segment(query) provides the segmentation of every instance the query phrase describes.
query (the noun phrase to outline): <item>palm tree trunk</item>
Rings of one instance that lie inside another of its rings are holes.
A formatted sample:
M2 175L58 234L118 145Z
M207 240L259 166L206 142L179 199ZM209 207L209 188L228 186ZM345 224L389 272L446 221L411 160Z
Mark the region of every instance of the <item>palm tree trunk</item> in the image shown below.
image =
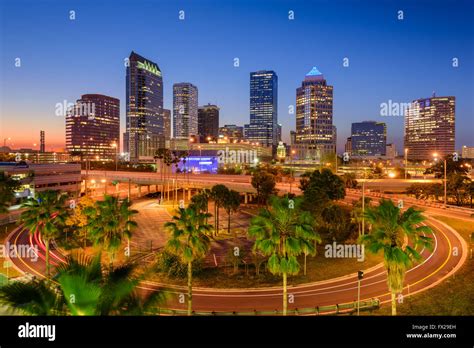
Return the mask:
M391 295L391 308L392 316L396 316L397 315L396 302L396 296L395 292L392 292Z
M231 214L229 210L228 215L228 233L230 236L230 230L231 218Z
M287 273L285 272L283 272L283 316L286 316L287 314L287 277Z
M50 248L49 239L47 239L45 240L46 254L45 260L46 264L46 271L47 279L49 282L50 278L50 267L49 256L49 252Z
M187 315L190 316L192 315L192 262L188 262L188 304Z
M305 252L304 257L304 275L306 275L307 265L307 255Z

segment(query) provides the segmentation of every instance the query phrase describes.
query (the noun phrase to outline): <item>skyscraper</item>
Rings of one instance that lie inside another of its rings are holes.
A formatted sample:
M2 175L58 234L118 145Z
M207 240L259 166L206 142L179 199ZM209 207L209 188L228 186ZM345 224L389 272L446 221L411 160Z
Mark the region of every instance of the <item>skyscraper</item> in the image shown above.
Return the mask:
M165 142L169 142L171 138L171 111L168 109L163 109L163 116L164 130L164 134Z
M418 160L431 159L435 152L441 157L455 152L455 97L451 96L447 97L436 97L434 96L430 98L418 99L412 102L405 114L405 134L404 143L407 154L409 160Z
M207 105L199 107L198 112L198 133L201 143L209 140L216 140L219 134L219 107L211 104L207 104Z
M333 86L328 85L322 73L314 66L311 71L306 75L301 87L297 88L296 93L296 149L300 158L320 161L324 155L335 153L336 149L335 138L335 130L333 126Z
M105 161L113 161L118 151L120 131L120 101L115 98L98 94L85 94L76 103L72 109L68 110L66 117L66 148L68 152L80 153L83 159L87 159Z
M351 149L352 156L370 157L377 156L386 156L386 124L381 122L369 121L363 121L365 122L352 123L351 132L351 141L352 151Z
M46 131L42 130L40 132L40 151L38 152L43 153L45 152L45 132Z
M242 126L232 125L223 125L225 126L219 128L219 136L225 137L227 139L231 142L237 141L238 142L242 140L243 138L243 128Z
M129 58L126 76L126 131L124 134L124 148L125 152L129 153L131 161L136 162L142 159L148 159L152 158L157 149L164 146L163 96L163 83L161 71L157 64L139 55L132 51Z
M250 72L250 123L244 126L245 138L251 142L257 142L262 145L267 146L277 146L277 136L278 118L277 114L278 98L278 77L274 71L265 71Z
M173 85L173 137L177 139L183 139L198 135L198 91L197 87L190 83L182 82L184 83L177 83Z

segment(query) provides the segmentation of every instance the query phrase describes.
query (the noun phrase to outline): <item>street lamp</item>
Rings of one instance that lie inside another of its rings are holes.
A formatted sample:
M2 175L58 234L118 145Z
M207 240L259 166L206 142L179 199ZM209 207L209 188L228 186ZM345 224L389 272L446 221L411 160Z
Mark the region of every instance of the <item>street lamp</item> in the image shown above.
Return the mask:
M405 171L404 169L405 175L405 180L407 179L408 161L407 155L408 153L408 148L405 148Z
M115 142L111 144L112 148L115 148L115 171L118 171L118 146L116 142Z
M290 171L291 175L290 184L290 191L289 189L290 195L292 192L292 183L294 179L294 175L292 163L293 159L293 157L296 152L295 150L291 150L290 159Z
M444 161L444 207L447 208L447 160L445 156ZM438 159L438 153L434 153L433 156L435 161L439 160Z
M364 272L359 270L358 273L358 285L357 308L357 316L359 316L360 308L360 294L361 280L363 279L364 273Z

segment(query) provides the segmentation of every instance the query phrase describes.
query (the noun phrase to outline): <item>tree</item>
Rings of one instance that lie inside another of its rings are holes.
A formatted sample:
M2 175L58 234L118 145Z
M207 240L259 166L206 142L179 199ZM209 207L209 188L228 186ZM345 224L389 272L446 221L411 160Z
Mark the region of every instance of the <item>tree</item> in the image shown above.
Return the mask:
M206 218L209 214L200 213L197 209L189 207L185 209L181 208L177 211L177 215L173 216L172 221L165 223L165 228L170 232L171 236L167 243L167 247L170 252L178 256L183 263L187 264L188 268L187 276L188 280L188 315L192 315L192 265L195 260L204 258L210 248L210 240L207 234L211 231L212 226L204 222Z
M166 301L166 295L160 291L138 296L136 289L143 276L138 277L133 276L136 266L132 264L126 264L106 272L102 271L100 254L93 258L80 254L73 256L68 256L65 263L60 264L57 268L56 284L48 283L43 280L34 279L28 282L14 282L0 288L0 303L22 314L47 316L56 315L71 315L75 316L96 315L134 315L145 314L156 306Z
M220 224L219 217L219 208L223 205L226 198L228 194L229 190L225 185L219 184L218 185L214 185L211 189L210 195L214 201L214 222L215 226L214 229L216 236L219 232L219 222Z
M252 186L256 189L257 193L257 201L261 204L266 204L268 199L271 195L276 193L275 187L276 185L276 181L275 176L266 170L262 169L257 169L252 175L251 182Z
M465 203L469 195L469 188L471 181L466 175L459 173L453 173L448 176L447 181L447 194L451 196L455 200L456 205L461 206Z
M223 206L226 211L228 215L228 232L230 235L231 215L232 213L237 211L240 205L241 198L239 192L232 190L228 190L228 191L223 201Z
M54 238L58 236L65 224L65 221L69 213L66 207L66 202L67 196L57 191L49 190L37 193L37 198L30 197L20 206L27 209L20 215L20 220L31 234L38 232L44 241L46 250L46 273L48 280L50 277L50 264L49 260L50 248L50 243Z
M116 196L105 195L103 201L97 201L94 206L86 209L85 212L88 218L88 227L89 239L93 241L94 245L98 245L109 254L110 266L114 265L113 264L116 252L119 248L124 238L130 239L132 230L138 224L133 220L133 216L139 211L130 209L131 203L128 199L121 200Z
M0 172L0 213L8 213L8 208L11 204L15 196L14 194L15 190L19 188L20 184L19 181L12 178L3 172Z
M341 177L342 181L343 180L345 187L346 188L350 188L354 189L357 188L358 184L358 183L356 179L355 174L351 173L344 173Z
M304 202L304 209L314 212L319 212L328 204L330 200L334 200L343 199L345 196L345 185L343 180L339 176L334 174L328 169L323 169L322 171L316 170L312 172L308 172L302 175L300 181L300 188L303 192Z
M359 200L351 202L353 206L351 212L352 221L357 224L359 237L362 233L362 224L364 220L363 218L362 203L362 196ZM366 209L370 206L372 199L369 197L364 197L364 209Z
M382 199L379 205L371 207L367 210L365 216L368 222L372 225L372 233L361 236L360 240L367 246L369 252L376 254L380 251L383 251L384 263L387 273L387 281L388 287L391 293L392 315L396 315L396 294L402 292L406 270L415 262L423 258L416 249L420 246L428 248L432 248L432 239L424 234L431 234L432 230L427 226L422 224L425 220L422 212L411 207L404 212L391 201ZM405 237L411 240L413 247L408 244L404 244Z
M87 209L94 207L95 202L90 196L84 196L79 199L77 204L70 215L66 218L65 223L66 228L70 230L75 238L80 242L84 249L87 245L87 233L88 217L86 213Z
M449 154L445 156L446 162L446 173L449 177L450 174L460 174L464 175L468 173L468 166L466 166L467 162L464 160L460 159L456 161L453 160L453 155ZM430 167L426 169L424 174L434 174L436 178L444 178L444 160L438 160Z
M270 207L262 209L258 215L252 219L248 232L250 237L255 238L254 251L261 251L264 255L269 257L267 267L272 274L281 274L283 281L283 315L287 315L287 276L298 274L300 266L296 257L302 254L305 250L309 253L313 253L315 248L314 242L320 242L320 236L313 230L314 221L310 213L301 210L301 199L290 200L286 197L280 198L273 196L270 200Z

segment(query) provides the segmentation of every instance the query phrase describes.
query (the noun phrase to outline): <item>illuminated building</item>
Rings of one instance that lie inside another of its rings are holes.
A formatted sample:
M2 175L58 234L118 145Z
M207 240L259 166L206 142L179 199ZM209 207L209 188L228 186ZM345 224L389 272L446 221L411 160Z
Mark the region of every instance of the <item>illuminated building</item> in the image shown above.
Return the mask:
M100 94L87 94L82 96L68 112L66 116L66 146L67 152L74 154L80 154L83 159L91 159L103 161L114 161L118 151L117 147L119 143L120 125L120 103L118 99Z
M198 91L197 87L190 83L182 82L184 83L177 83L173 85L173 137L179 139L189 138L189 137L198 135Z
M152 159L158 148L164 147L165 137L163 114L163 82L162 73L157 64L139 55L132 51L128 63L126 75L126 131L124 134L124 152L129 153L130 161L134 162Z
M242 126L232 125L223 125L225 126L219 128L219 137L226 138L231 142L235 141L239 142L239 141L243 140L243 133L244 131Z
M296 93L296 140L294 148L297 152L297 156L301 159L320 161L324 155L335 153L336 149L335 136L335 129L333 126L333 86L328 85L322 73L314 66L311 71L306 75L301 87L297 88Z
M386 152L386 124L381 122L369 121L352 123L351 132L351 145L352 149L351 152L352 156L363 157L385 156Z
M268 146L277 145L278 119L277 111L278 103L278 77L274 71L259 71L250 73L250 123L244 126L244 136L246 140L260 144L264 146Z
M435 152L441 157L455 152L455 97L451 96L447 97L438 97L434 96L430 98L418 99L412 102L405 114L405 129L404 148L408 151L407 155L409 160L420 160L431 159Z
M207 105L199 107L198 112L198 134L201 142L216 140L219 134L219 108L215 105L207 104Z

